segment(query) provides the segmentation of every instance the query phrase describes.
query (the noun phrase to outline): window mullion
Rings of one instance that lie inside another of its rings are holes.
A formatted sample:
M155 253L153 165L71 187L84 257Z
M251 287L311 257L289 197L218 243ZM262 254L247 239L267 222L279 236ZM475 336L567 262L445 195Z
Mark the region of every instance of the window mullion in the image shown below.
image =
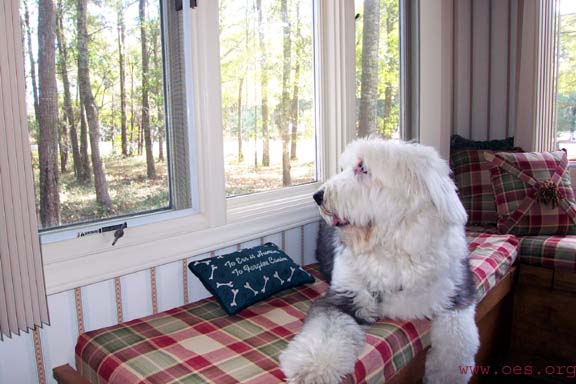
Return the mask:
M200 210L205 215L212 226L224 225L226 221L226 210L224 164L222 131L221 92L220 88L219 27L218 1L210 1L201 3L198 7L192 10L185 6L184 18L189 13L189 23L185 25L185 34L189 32L190 53L186 58L189 62L186 67L187 78L188 93L193 101L193 105L189 104L189 119L193 122L190 134L196 140L194 164L198 172L198 182L197 195L200 199Z
M318 57L316 65L318 75L319 99L319 134L320 152L323 157L321 164L323 180L338 172L338 157L345 147L355 136L355 48L354 44L355 36L355 27L354 2L346 0L317 0L317 47Z

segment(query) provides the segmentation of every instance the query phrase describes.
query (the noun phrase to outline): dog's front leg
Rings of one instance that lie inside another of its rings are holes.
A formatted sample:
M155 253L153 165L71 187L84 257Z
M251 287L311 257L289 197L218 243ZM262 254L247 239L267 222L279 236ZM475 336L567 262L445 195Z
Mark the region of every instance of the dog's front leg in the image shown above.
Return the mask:
M471 376L471 372L475 362L474 358L479 346L479 339L477 327L474 320L475 306L472 305L466 308L448 311L437 315L432 319L430 332L431 338L431 348L427 355L424 380L425 384L467 383Z
M373 295L365 289L355 290L331 287L328 292L325 298L327 302L353 317L359 324L366 325L374 323L379 318L377 301Z
M353 373L355 364L365 344L365 334L354 318L332 305L325 297L314 302L308 313L301 331L281 354L279 358L281 371L285 374L288 384L337 384L347 375Z

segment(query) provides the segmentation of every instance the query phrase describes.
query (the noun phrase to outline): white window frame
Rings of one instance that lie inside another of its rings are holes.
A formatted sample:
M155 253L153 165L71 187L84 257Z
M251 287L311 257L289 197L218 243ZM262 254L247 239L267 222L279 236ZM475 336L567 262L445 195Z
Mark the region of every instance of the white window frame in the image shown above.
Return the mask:
M189 48L185 53L186 83L188 87L188 122L193 128L192 172L196 171L196 182L199 211L180 217L178 211L160 214L141 215L132 219L111 219L110 224L127 221L129 226L124 237L112 248L112 232L65 240L48 242L42 246L48 295L56 293L190 257L320 220L311 196L324 180L338 171L338 156L355 134L354 2L346 0L315 0L315 44L317 167L318 182L277 190L226 199L225 186L221 107L220 71L212 70L219 67L218 1L202 1L193 11L188 5L190 0L185 0L183 8L184 15L185 43Z

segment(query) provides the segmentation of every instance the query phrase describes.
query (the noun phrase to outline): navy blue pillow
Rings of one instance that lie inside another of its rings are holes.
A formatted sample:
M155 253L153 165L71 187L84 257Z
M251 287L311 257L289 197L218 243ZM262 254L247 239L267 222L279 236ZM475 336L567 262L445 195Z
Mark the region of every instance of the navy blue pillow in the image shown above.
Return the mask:
M450 147L452 150L461 149L473 149L492 150L505 151L515 149L514 144L514 137L508 137L504 139L497 140L481 141L476 141L465 138L457 134L452 134L451 139Z
M213 257L189 263L188 267L201 281L206 288L216 297L226 312L231 315L235 314L243 309L280 291L304 284L314 282L314 278L291 260L291 258L271 242L261 246L245 249L225 255Z

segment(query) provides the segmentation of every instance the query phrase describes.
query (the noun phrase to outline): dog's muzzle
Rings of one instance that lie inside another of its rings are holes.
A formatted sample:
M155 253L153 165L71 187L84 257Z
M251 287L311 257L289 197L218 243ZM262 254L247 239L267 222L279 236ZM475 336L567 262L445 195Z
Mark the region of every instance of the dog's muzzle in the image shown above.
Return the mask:
M325 215L330 217L330 225L337 227L342 227L348 225L349 221L346 219L342 219L335 213L328 210L323 206L324 200L324 189L321 189L314 193L313 198L317 204L320 208L320 209Z

